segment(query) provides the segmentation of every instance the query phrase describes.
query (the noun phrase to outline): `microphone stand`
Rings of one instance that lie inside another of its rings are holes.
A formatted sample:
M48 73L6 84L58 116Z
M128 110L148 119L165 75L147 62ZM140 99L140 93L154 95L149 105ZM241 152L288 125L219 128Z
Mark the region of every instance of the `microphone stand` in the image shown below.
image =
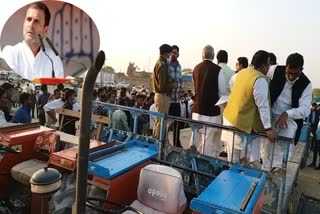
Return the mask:
M46 52L44 52L45 54L49 59L51 63L52 67L52 78L55 78L55 75L53 61L52 60Z
M42 50L44 53L49 59L51 63L52 67L52 78L55 78L55 75L53 62L49 55L46 53L44 44L42 38L40 34L38 34L38 36L41 46Z

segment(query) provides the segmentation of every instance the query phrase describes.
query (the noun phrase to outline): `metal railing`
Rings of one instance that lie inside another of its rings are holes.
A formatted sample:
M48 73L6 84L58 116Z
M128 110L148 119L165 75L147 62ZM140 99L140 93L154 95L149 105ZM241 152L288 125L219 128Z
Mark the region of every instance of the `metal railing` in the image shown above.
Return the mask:
M141 109L107 103L95 101L96 105L100 105L107 109L108 115L112 115L113 111L120 109L124 111L129 111L133 119L133 128L132 133L121 130L114 130L119 133L125 133L129 136L126 140L132 139L143 138L147 140L152 140L158 144L159 148L159 155L158 159L161 160L162 155L164 146L165 136L168 138L168 135L164 134L168 131L169 124L175 121L183 123L188 124L191 129L192 134L193 133L190 145L196 145L196 140L195 136L200 130L205 131L201 133L203 133L205 136L209 128L211 129L224 130L222 131L232 132L233 136L232 147L231 154L231 159L230 164L241 164L240 162L234 161L234 156L235 136L243 136L243 148L240 156L247 157L248 151L248 145L250 144L250 140L247 138L253 136L264 139L268 139L267 135L263 133L253 133L250 135L237 129L233 127L207 122L193 120L184 118L165 115L161 113L153 112ZM277 136L278 143L282 143L284 146L280 177L280 184L278 196L277 209L276 213L282 213L285 203L283 199L284 197L285 186L286 176L286 171L289 155L290 143L291 145L294 139L281 136ZM153 117L160 119L160 135L159 139L155 139L151 136L142 136L137 133L138 116L142 114L146 114ZM270 168L274 167L273 166L273 161L275 146L273 143L271 151L271 157ZM206 142L206 138L204 138L203 147L202 151L197 151L201 154L204 154L204 150L206 143L213 143L211 142ZM220 159L223 161L227 161L223 158L217 157L211 157L213 158ZM113 134L111 123L109 134ZM250 165L246 165L246 167L250 167ZM263 170L259 169L255 168L257 170ZM197 170L196 168L191 170ZM181 131L179 130L173 130L176 131Z

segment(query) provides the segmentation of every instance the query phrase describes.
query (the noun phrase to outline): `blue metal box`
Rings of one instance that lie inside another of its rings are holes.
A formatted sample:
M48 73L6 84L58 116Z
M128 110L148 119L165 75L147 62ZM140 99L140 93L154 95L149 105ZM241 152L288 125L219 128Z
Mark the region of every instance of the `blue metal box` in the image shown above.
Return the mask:
M108 148L94 152L89 155L89 159L88 169L89 173L103 178L110 179L122 174L128 171L138 165L145 162L158 155L157 147L152 144L135 140L133 140L128 142Z
M263 172L251 169L243 168L239 166L234 166L229 169L231 170L226 170L220 173L216 178L198 197L193 199L190 205L191 209L201 214L218 213L224 214L229 213L240 213L247 214L252 213L259 199L261 193L263 189L266 178L266 174Z

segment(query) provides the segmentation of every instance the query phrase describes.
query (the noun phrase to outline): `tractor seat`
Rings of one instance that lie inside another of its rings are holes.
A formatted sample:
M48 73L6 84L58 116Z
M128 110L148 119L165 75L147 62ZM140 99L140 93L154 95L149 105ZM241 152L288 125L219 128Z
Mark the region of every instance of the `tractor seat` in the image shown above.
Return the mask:
M185 210L187 201L185 196L183 182L181 174L176 170L170 167L161 165L151 164L141 169L139 183L137 192L138 200L135 200L130 206L144 213L161 214L180 214ZM126 211L125 214L135 213L130 211Z
M30 185L30 179L34 173L41 169L42 169L45 167L47 167L47 162L35 159L30 159L32 160L28 160L14 166L11 170L11 174L14 179L20 183L24 184L25 185Z
M30 185L30 179L34 173L41 169L42 169L47 166L47 162L40 160L35 159L31 159L26 161L25 161L18 164L13 167L12 166L11 173L12 177L17 181L22 184L26 185ZM41 152L45 151L46 155L50 154L55 151L56 141L56 134L53 132L43 132L38 136L34 145L34 150L37 152Z

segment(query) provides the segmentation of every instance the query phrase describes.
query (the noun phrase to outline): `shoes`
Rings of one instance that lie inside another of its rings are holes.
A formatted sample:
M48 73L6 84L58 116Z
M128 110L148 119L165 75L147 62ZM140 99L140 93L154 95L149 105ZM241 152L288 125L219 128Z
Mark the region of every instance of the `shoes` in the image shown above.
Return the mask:
M307 166L309 167L316 167L316 164L314 163L312 163Z
M257 161L254 161L250 163L250 167L253 168L260 169L261 167L260 160L255 160Z
M228 155L226 152L222 151L219 155L219 157L227 157Z
M320 165L316 167L315 170L320 170Z
M275 173L280 172L281 168L277 167L273 167L271 170L272 173Z

